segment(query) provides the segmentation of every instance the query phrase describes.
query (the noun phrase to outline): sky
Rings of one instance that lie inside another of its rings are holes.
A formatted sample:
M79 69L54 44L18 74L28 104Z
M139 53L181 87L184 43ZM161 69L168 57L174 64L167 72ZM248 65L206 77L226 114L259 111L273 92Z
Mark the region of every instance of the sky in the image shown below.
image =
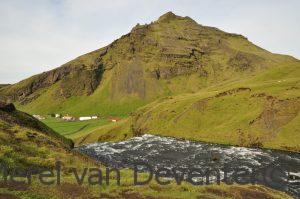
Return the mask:
M57 67L81 55L104 46L130 31L137 23L144 24L154 21L163 14L169 11L181 16L189 16L202 25L213 26L227 32L241 34L257 45L271 52L292 55L300 60L300 11L300 0L253 0L249 1L231 0L125 0L27 0L0 0L0 83L14 83L31 76Z

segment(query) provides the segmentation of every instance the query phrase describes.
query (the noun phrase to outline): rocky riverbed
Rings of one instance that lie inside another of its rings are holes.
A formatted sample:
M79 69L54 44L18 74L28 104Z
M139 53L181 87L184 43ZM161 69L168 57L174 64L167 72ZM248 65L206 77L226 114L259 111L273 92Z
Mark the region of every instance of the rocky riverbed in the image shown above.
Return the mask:
M173 177L178 172L182 173L185 181L186 180L196 184L215 183L219 180L223 182L229 183L233 182L238 183L259 183L275 189L287 192L295 197L299 196L300 190L300 153L295 153L260 149L229 146L182 140L168 137L164 137L145 134L145 135L120 142L111 142L95 143L81 146L75 149L110 167L121 168L135 168L147 171L151 170L165 172L165 177ZM196 173L203 173L203 178L199 177L189 178L189 175Z

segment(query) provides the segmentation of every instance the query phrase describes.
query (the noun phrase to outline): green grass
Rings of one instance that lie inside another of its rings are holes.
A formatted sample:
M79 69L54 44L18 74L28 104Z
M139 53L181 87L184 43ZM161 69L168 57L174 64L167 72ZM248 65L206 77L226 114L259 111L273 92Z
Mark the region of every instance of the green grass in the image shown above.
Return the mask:
M64 160L67 162L71 162L73 153L69 151L73 145L72 141L60 135L42 123L26 114L16 111L9 113L0 111L0 162L6 163L10 168L14 167L23 168L30 168L51 167L56 160Z
M45 115L53 113L69 114L77 117L87 115L100 115L104 117L116 116L121 117L127 117L130 113L134 111L139 107L143 106L149 102L149 100L142 100L135 96L130 97L122 99L110 99L110 93L109 88L110 86L108 81L104 81L102 86L95 90L93 94L89 96L73 96L65 100L56 96L57 89L60 87L61 82L56 83L51 87L47 89L39 90L42 94L40 97L29 104L25 105L16 104L18 108L25 112L33 114L38 114ZM106 74L109 76L106 78L110 78L110 74Z
M57 199L64 198L68 199L75 198L81 199L88 198L116 198L125 199L130 198L153 199L165 198L172 199L188 199L186 198L195 199L199 198L228 199L242 199L246 198L251 199L261 198L280 199L291 199L292 197L284 193L270 189L260 185L236 185L238 184L228 185L224 184L218 185L211 185L195 186L185 182L183 182L180 186L173 182L169 185L158 185L154 180L149 184L142 186L134 186L132 182L132 174L128 171L121 171L121 186L119 186L114 183L114 179L110 179L112 183L109 186L103 185L88 186L86 180L82 186L76 184L74 177L63 175L64 182L59 186L47 186L36 183L37 179L33 179L34 183L25 190L21 191L12 186L2 187L0 189L0 195L5 199L4 194L22 199Z
M300 147L299 130L300 124L297 117L300 107L299 97L300 69L298 62L270 70L254 77L234 82L223 83L222 85L215 85L195 94L174 96L172 99L167 99L163 101L157 101L142 108L136 113L136 121L134 125L143 132L161 135L170 136L188 139L227 144L250 146L256 141L261 142L262 147L300 151ZM250 92L241 92L221 97L216 97L216 94L236 88L246 88L251 88ZM271 111L270 115L264 115L260 122L250 125L251 122L260 117L263 113L267 114L267 111ZM263 93L266 95L273 96L274 100L264 97L252 97L254 94ZM245 137L244 143L241 143L242 137ZM206 101L207 97L213 97ZM275 116L271 113L275 110ZM201 104L197 107L197 103ZM267 127L264 123L268 123Z
M72 136L73 134L82 133L86 133L93 130L94 129L99 127L100 126L110 123L111 122L107 120L109 119L99 119L84 121L65 121L60 119L54 118L48 118L44 120L41 121L51 128L60 134L66 137Z
M168 186L162 186L156 183L154 179L148 184L143 186L135 186L133 183L133 171L126 169L121 170L120 186L116 185L115 174L110 175L110 185L106 185L104 180L106 175L105 169L103 165L98 164L90 159L75 152L70 151L63 143L52 134L45 132L37 126L34 128L31 123L23 123L22 127L9 117L17 119L24 119L27 115L22 115L15 113L6 113L0 111L0 162L6 164L11 168L16 168L24 170L35 168L45 168L54 169L54 165L57 160L62 161L61 185L44 185L39 182L38 174L31 174L31 186L21 182L27 182L26 177L14 177L15 183L2 183L3 174L0 170L0 198L33 199L88 198L93 198L97 197L104 198L176 198L180 199L209 197L219 199L226 197L231 199L242 198L246 195L252 194L252 195L274 199L284 198L289 199L290 197L284 193L277 191L258 185L229 185L223 184L219 185L197 186L184 182L180 185L177 185L174 180ZM96 174L88 169L84 180L83 185L79 186L74 175L69 172L69 168L77 168L80 176L85 168L93 168L101 169L104 181L102 185L88 186L88 177ZM145 181L147 174L139 174L139 179ZM48 119L48 122L58 123L54 119ZM56 179L50 177L45 181ZM111 126L117 126L114 122ZM27 116L30 120L35 120ZM40 123L36 119L35 123Z
M83 144L96 142L111 141L122 141L126 139L128 139L134 136L130 126L131 120L127 118L126 118L122 120L121 120L116 123L112 123L98 127L88 132L81 131L81 132L71 135L69 138L73 140L76 146L79 145Z
M129 138L139 132L202 141L250 147L261 147L296 151L300 150L300 142L299 133L300 126L298 113L300 109L299 93L300 79L300 71L299 62L295 62L284 65L281 65L268 70L257 75L239 79L225 81L221 84L212 85L203 89L199 92L175 95L159 99L137 110L129 119L125 120L121 123L99 127L88 133L80 133L75 138L75 144L94 142L105 139L108 140L120 140ZM248 88L252 91L247 90L217 97L217 94L239 88ZM264 97L257 97L260 93ZM106 136L109 134L115 136Z
M164 186L158 185L154 179L149 184L142 186L133 186L133 172L127 169L121 170L121 185L117 186L114 174L110 175L110 186L105 185L104 181L102 185L89 186L87 182L89 175L96 175L88 170L83 185L79 186L76 182L75 176L70 173L68 168L77 168L80 176L85 168L96 168L101 169L104 180L105 178L105 168L88 158L77 153L71 151L58 139L54 135L37 128L33 128L31 124L25 123L21 126L14 122L14 120L7 120L8 116L15 117L21 117L17 114L0 112L0 162L5 163L11 168L25 169L42 167L45 168L54 169L54 163L59 160L62 162L61 185L58 186L55 184L48 186L41 184L37 175L33 174L31 180L32 184L28 186L19 181L26 181L25 177L13 178L18 182L10 183L1 183L0 190L0 198L35 199L86 198L93 198L97 197L104 198L175 198L179 199L192 198L213 198L220 199L225 197L232 199L243 198L250 195L255 197L275 199L292 198L286 194L258 185L229 185L223 184L219 185L195 186L185 182L178 186L173 179L170 185ZM147 174L139 174L139 179L145 179ZM4 174L0 170L0 183ZM46 181L54 179L50 177ZM18 119L24 119L24 116Z

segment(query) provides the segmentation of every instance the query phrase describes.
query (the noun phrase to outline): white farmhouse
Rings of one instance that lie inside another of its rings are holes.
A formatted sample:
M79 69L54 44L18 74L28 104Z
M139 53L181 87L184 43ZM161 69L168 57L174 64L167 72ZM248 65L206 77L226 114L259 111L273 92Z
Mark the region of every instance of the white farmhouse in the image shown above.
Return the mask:
M89 116L87 117L79 117L79 120L82 121L91 120L93 118Z
M40 115L33 115L33 117L39 120L44 120L46 118Z
M65 116L63 116L62 119L66 121L75 121L75 118L71 116L67 115Z

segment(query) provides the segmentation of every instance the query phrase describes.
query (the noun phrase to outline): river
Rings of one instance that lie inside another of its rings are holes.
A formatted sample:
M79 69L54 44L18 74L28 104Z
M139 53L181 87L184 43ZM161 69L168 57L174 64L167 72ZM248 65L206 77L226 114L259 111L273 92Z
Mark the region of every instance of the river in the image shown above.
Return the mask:
M91 157L107 166L117 168L132 168L136 167L145 171L152 169L156 171L162 168L173 171L173 176L177 171L183 173L184 179L188 181L190 174L199 171L205 172L210 171L208 180L203 175L203 178L190 178L196 183L202 181L206 183L220 180L227 183L235 182L236 183L256 183L265 185L278 190L284 191L297 198L300 193L300 154L296 153L262 149L238 147L175 139L170 137L164 137L145 134L145 135L120 142L109 142L95 143L79 146L76 150ZM172 173L164 170L166 177L171 177Z

